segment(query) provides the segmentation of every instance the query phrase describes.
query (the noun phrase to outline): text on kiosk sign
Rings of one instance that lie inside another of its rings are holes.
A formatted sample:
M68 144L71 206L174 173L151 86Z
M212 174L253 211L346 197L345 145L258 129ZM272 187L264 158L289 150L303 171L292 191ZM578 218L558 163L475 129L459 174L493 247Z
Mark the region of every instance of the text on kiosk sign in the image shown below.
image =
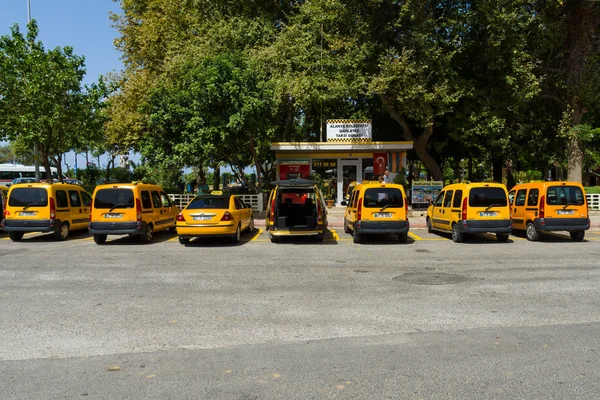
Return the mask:
M327 140L336 139L371 139L372 135L371 134L372 126L370 122L341 122L344 120L340 120L340 122L327 122Z

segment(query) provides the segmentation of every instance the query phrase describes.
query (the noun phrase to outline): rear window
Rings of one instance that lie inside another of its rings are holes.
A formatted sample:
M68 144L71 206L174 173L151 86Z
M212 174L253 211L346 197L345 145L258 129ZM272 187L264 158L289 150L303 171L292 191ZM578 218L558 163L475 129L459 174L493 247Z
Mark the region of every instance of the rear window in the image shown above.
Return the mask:
M483 187L481 188L472 188L469 193L469 206L474 207L488 207L493 205L496 206L507 206L508 204L507 195L504 189L496 187Z
M389 188L380 187L376 188L370 188L365 190L364 201L364 207L381 208L385 206L394 207L404 207L404 201L402 193L399 189L395 188Z
M552 186L547 189L546 196L546 204L551 205L585 205L585 197L580 187L576 186Z
M94 199L94 208L99 209L110 209L116 206L123 208L134 208L134 197L133 190L129 189L123 189L115 188L113 189L103 189L98 191Z
M16 207L34 206L44 207L48 205L48 197L47 190L43 188L16 188L11 191L9 198L8 205Z
M229 209L229 203L230 197L196 197L187 205L186 209L190 210L191 209Z

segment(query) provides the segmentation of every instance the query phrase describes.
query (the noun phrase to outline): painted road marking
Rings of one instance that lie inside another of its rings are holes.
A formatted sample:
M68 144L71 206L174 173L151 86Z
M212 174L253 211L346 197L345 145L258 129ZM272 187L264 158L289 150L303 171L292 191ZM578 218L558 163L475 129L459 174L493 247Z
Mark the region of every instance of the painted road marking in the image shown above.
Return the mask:
M413 239L418 241L419 240L424 240L423 238L411 232L408 232L408 235Z
M255 235L251 237L248 241L256 241L257 238L262 234L263 230L263 229L258 228L256 234L253 234Z
M335 241L340 240L340 237L338 235L336 230L331 229L330 231L332 234L332 236Z

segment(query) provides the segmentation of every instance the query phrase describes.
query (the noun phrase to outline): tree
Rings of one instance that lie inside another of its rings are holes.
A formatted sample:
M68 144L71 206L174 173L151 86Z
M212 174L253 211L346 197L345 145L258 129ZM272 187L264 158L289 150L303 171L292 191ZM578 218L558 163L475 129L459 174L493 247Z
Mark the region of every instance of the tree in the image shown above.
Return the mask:
M17 24L11 28L11 35L0 37L0 138L16 141L30 148L37 142L43 165L50 177L50 161L58 167L60 180L63 176L60 172L62 154L79 146L84 142L99 134L101 127L95 123L102 107L101 100L105 93L102 81L89 87L81 85L85 73L84 58L74 54L71 47L57 48L47 51L41 42L36 41L38 30L36 21L32 20L28 27L27 37L22 36Z

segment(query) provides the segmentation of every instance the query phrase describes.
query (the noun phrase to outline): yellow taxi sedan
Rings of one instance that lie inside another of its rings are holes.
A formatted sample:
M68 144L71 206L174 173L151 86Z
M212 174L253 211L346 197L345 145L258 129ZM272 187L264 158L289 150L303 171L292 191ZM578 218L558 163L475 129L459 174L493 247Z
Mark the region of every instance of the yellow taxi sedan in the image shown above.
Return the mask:
M176 227L180 243L185 244L189 243L190 239L196 237L226 236L230 237L233 243L239 243L242 231L254 231L254 221L251 207L245 204L238 196L229 194L215 194L213 193L206 195L200 195L191 200L185 208L181 211L177 217Z

